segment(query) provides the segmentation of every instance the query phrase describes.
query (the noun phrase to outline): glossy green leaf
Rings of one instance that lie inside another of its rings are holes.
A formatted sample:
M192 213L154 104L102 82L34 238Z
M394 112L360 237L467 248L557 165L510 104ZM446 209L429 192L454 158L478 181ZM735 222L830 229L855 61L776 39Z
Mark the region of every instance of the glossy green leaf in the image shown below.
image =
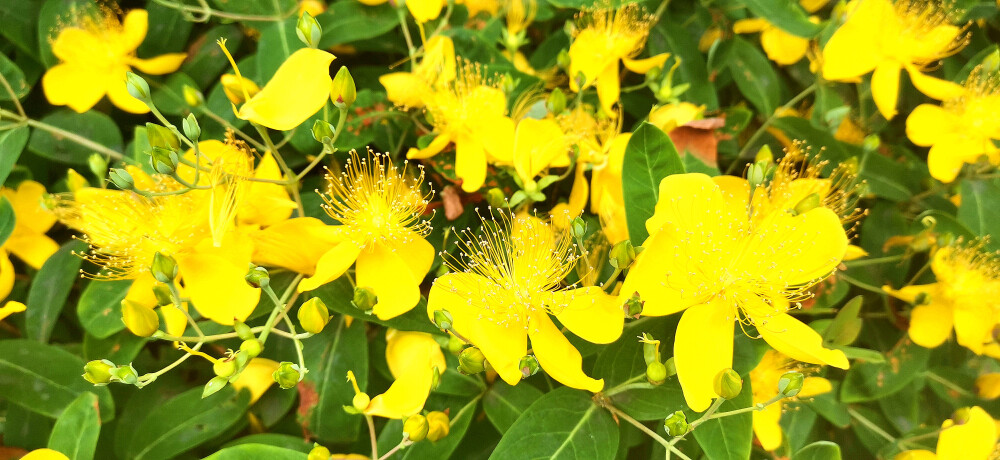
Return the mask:
M227 48L234 50L239 49L244 37L238 27L232 24L217 25L210 29L201 36L195 39L194 45L188 58L181 67L180 71L191 77L196 83L195 87L207 93L212 83L217 82L220 74L232 72L231 66L216 41L220 39L225 39Z
M659 197L659 186L662 179L672 174L685 173L684 165L670 138L660 129L650 123L643 123L632 135L626 147L622 172L622 183L629 237L636 246L642 243L648 235L645 225L646 220L652 217L656 203Z
M324 49L334 46L378 37L398 27L398 21L394 8L388 3L376 6L363 6L360 2L346 1L332 3L327 11L315 17L324 31L323 36L319 44L319 48Z
M525 459L612 459L618 449L619 431L610 413L594 404L588 392L563 387L547 393L530 406L505 434L491 456L490 460Z
M926 368L929 356L931 351L914 344L907 339L903 339L895 348L888 353L886 362L882 363L856 362L852 364L842 385L841 394L841 400L846 403L860 402L874 400L891 394L899 390L909 383Z
M14 167L17 161L28 142L30 130L27 126L22 126L11 130L0 131L0 184L4 183Z
M821 26L809 20L808 13L796 2L760 0L744 0L745 4L754 15L762 18L786 32L804 38L812 38L819 33Z
M841 307L836 316L823 333L824 340L828 343L834 343L840 345L847 344L837 340L843 335L850 331L852 327L860 328L860 320L858 316L863 302L863 296L856 296ZM856 333L852 335L856 336Z
M840 447L835 443L828 441L819 441L808 445L798 451L792 456L792 460L841 460L841 455Z
M132 284L132 280L92 280L83 291L77 304L77 314L81 324L88 333L99 339L103 339L125 329L121 314L121 302L125 297Z
M12 233L16 225L16 216L11 202L4 196L0 196L0 248L5 243Z
M116 363L124 363L133 362L149 339L137 336L126 330L124 330L104 338L98 338L89 334L85 335L83 342L83 355L86 360L107 359Z
M528 407L543 395L542 391L526 383L513 386L502 384L496 384L487 391L483 399L483 408L492 425L502 434L508 430L524 412Z
M690 31L683 25L683 19L667 15L651 30L647 46L652 54L667 52L681 59L682 64L677 71L677 77L674 81L675 85L686 83L691 85L681 98L694 103L705 105L708 110L714 110L720 107L713 79L709 78L709 73L704 56L698 49L698 37L692 35Z
M958 211L958 220L980 236L992 236L989 247L993 249L1000 249L1000 241L995 237L1000 234L1000 186L997 181L975 181L963 180L961 184L962 203Z
M0 54L0 73L6 81L14 95L18 99L24 98L29 92L31 88L25 78L25 75L19 67L5 55ZM5 88L0 81L0 101L8 101L12 100L11 96L6 87Z
M4 24L0 29L0 34L14 45L18 47L19 51L27 53L37 59L38 55L38 36L36 26L42 2L36 1L6 1L0 3L0 24Z
M43 342L47 342L72 288L80 276L79 271L83 260L75 253L86 250L86 244L78 240L72 240L65 244L45 262L32 282L27 298L25 316L27 337Z
M148 28L146 38L137 50L137 55L142 58L152 58L167 53L186 52L185 46L194 24L190 21L185 20L183 13L177 8L156 2L149 2L146 7L148 14Z
M121 152L123 148L123 139L118 127L112 119L103 113L95 111L90 111L80 114L67 109L61 109L50 113L41 119L42 122L109 148L116 151ZM32 132L27 148L38 156L63 163L78 164L86 164L87 160L94 150L69 139L62 135L57 135L41 129L36 129Z
M284 61L295 51L304 47L303 43L298 39L295 32L296 22L295 18L269 23L261 29L261 36L258 45L258 52L256 58L258 83L262 88L273 75Z
M304 355L309 371L298 387L304 401L298 410L301 423L322 442L333 443L353 442L361 434L362 417L346 413L342 407L352 405L354 390L346 378L348 370L354 372L362 392L367 390L369 369L367 344L364 323L356 320L348 328L342 315L330 322L321 333L304 341Z
M64 454L71 460L89 460L94 458L101 427L100 417L98 411L98 397L92 393L86 392L80 394L63 412L56 421L49 439L48 447Z
M742 38L733 37L728 56L729 68L733 75L733 79L742 94L761 114L770 115L781 105L782 93L781 89L784 84L779 78L769 60L759 49Z
M753 414L750 412L716 418L705 421L692 432L696 440L709 460L736 460L749 458L753 439L752 424ZM751 383L748 378L744 378L742 391L736 398L728 400L721 405L718 412L722 413L748 407L753 405Z
M282 460L304 460L309 456L305 453L290 449L276 446L261 444L241 444L223 449L205 458L205 460L234 460L257 459Z
M215 8L225 12L240 15L249 15L256 18L245 20L245 22L258 23L253 26L260 26L261 21L273 22L277 19L281 19L294 18L299 9L296 0L241 0L237 1L229 0L210 0L211 5Z

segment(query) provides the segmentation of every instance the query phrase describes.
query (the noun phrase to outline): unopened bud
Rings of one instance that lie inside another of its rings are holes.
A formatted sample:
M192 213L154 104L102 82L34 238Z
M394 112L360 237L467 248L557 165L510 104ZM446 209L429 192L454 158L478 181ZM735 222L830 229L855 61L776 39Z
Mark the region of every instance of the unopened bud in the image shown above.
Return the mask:
M238 77L232 74L225 74L220 77L220 83L222 84L223 90L230 102L238 106L246 102L246 96L251 98L261 90L256 83L246 78ZM245 98L244 89L247 93Z
M997 399L1000 395L1000 373L995 372L981 375L976 378L974 386L975 392L980 398L990 400Z
M575 217L571 222L571 230L573 238L583 238L586 236L587 228L587 222L580 217Z
M242 371L246 366L252 358L248 354L244 352L236 352L233 356L233 361L235 362L237 370L229 379L231 382L236 380L240 375Z
M185 135L192 141L197 142L200 137L201 133L200 125L193 113L189 115L182 120L182 128Z
M534 375L540 370L540 365L537 359L534 355L527 355L519 361L518 369L519 368L522 374L522 378L525 379Z
M561 68L565 69L569 67L571 60L568 53L567 49L562 49L558 54L556 59L557 65Z
M435 310L433 314L433 321L436 327L442 330L446 331L452 328L453 324L453 318L449 311L444 309L439 310Z
M623 271L628 268L636 258L636 251L630 240L624 240L615 244L610 251L610 262L612 266Z
M640 338L640 342L643 343L643 352L644 362L648 365L653 363L660 362L661 357L660 356L659 349L660 341L655 339L651 334L643 333Z
M246 282L252 287L256 288L267 287L269 286L269 273L265 268L251 264L249 269L245 277Z
M641 314L643 310L644 306L644 302L641 298L637 292L636 292L627 300L624 306L626 316L634 318L638 318Z
M755 156L755 163L762 163L765 165L769 165L774 163L774 158L773 153L769 145L765 145L760 148Z
M559 114L565 110L566 106L566 97L564 92L557 87L549 96L546 101L546 106L550 113Z
M310 48L317 48L322 35L322 30L320 26L313 16L307 12L304 12L298 19L296 27L296 34L301 41Z
M800 200L794 207L792 214L795 215L801 215L818 207L822 206L822 201L820 195L817 193L813 193Z
M427 419L424 415L418 414L413 414L404 421L403 428L403 433L411 442L419 442L425 439L429 431L429 424Z
M135 385L138 381L138 375L132 364L121 366L110 370L111 380L130 385Z
M331 98L337 107L349 107L353 105L357 97L357 92L355 82L347 67L341 67L335 76L332 83Z
M234 330L237 334L240 339L245 341L250 340L255 338L255 337L250 327L244 322L237 319L234 322Z
M768 163L760 162L755 162L749 166L746 174L748 182L752 190L764 184L767 178L768 169L770 167Z
M277 384L283 389L287 389L294 388L301 379L301 373L298 365L290 362L282 362L276 370L272 373L272 377Z
M196 88L186 84L182 85L182 92L185 102L188 106L193 108L200 107L205 101L204 96L202 92Z
M460 373L467 375L472 375L484 372L486 359L482 351L476 347L468 347L462 351L459 357L459 365L458 369Z
M228 382L228 377L216 376L209 380L206 384L203 389L202 399L203 399L221 390L225 387Z
M778 384L778 389L779 393L786 397L794 397L800 392L804 382L804 377L802 373L798 372L787 372L780 377Z
M314 297L301 305L298 310L297 317L300 324L305 331L315 334L319 334L330 320L330 314L328 309L324 302L319 297Z
M171 257L160 252L155 252L151 267L151 271L154 278L161 283L171 283L176 277L179 270L175 260Z
M353 408L360 412L366 410L371 401L369 395L363 392L355 394L352 400L352 404Z
M173 304L173 300L172 293L170 289L167 285L163 283L158 282L153 285L152 290L158 306L169 305Z
M377 301L377 297L372 289L364 287L356 287L354 291L352 302L354 306L363 311L368 312L372 310Z
M427 434L427 439L433 442L435 442L447 436L450 430L450 421L448 416L446 413L438 411L432 411L426 416L429 427L429 430Z
M157 147L153 147L150 152L150 162L153 169L158 173L167 175L171 175L176 171L179 161L179 157L175 151Z
M331 453L329 449L315 442L313 447L309 453L306 460L329 460L331 456Z
M881 140L877 134L872 134L865 137L862 143L862 147L864 151L868 152L872 152L878 150L881 144Z
M325 144L331 141L335 134L335 129L333 125L321 119L317 119L312 126L311 133L314 139L318 142Z
M492 207L502 209L507 207L507 199L504 193L499 187L494 187L489 189L486 193L486 200L488 204Z
M250 358L254 358L260 355L263 349L263 344L257 338L253 338L244 341L240 347L240 351L247 354Z
M655 361L647 364L646 374L646 378L649 383L653 385L659 385L663 383L667 377L667 370L664 364Z
M176 150L180 146L179 141L175 134L168 128L158 124L152 123L146 123L146 134L150 146L170 150Z
M734 398L739 395L742 390L742 385L743 381L739 374L732 369L725 369L717 374L714 381L714 390L719 397L729 400Z
M454 354L459 354L465 345L465 342L460 339L455 335L449 334L449 340L447 346L448 351Z
M102 386L107 385L112 379L111 370L115 368L114 363L105 359L100 360L94 360L87 363L84 367L85 372L83 375L84 379L97 386Z
M154 334L159 328L159 318L156 312L150 308L130 300L126 299L121 301L122 313L122 320L128 329L137 336L144 337L148 337Z
M134 180L130 173L127 170L119 168L114 168L109 172L108 177L111 182L118 188L122 190L132 190L135 185Z
M89 155L87 161L88 167L93 174L99 178L103 177L107 171L107 161L103 155L96 153ZM71 168L71 174L76 173Z
M213 364L213 372L219 377L227 379L236 373L238 369L237 363L231 359L220 359Z
M687 433L689 429L689 425L687 421L686 416L683 411L677 411L666 417L664 421L664 428L667 434L672 437L682 436Z
M968 407L964 407L956 410L952 415L950 419L956 425L962 425L967 424L971 417L971 412Z
M510 73L507 73L502 80L502 88L505 94L512 94L517 87L519 83L519 79L515 79Z
M147 103L147 105L150 101L150 90L146 81L141 77L130 71L126 71L126 85L128 93L134 98Z

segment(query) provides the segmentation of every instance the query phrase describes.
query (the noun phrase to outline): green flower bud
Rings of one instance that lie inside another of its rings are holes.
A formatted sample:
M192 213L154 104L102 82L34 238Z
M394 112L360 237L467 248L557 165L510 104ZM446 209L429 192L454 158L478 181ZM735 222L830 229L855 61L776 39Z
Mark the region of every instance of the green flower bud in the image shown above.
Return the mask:
M449 340L447 346L446 345L447 350L453 354L459 354L464 347L466 343L460 339L456 336L449 334Z
M321 27L312 15L305 11L299 18L296 27L296 35L304 44L311 48L317 48L322 35L322 31Z
M193 108L200 107L205 101L204 96L201 91L189 85L186 84L182 86L182 91L185 102L187 105Z
M153 276L159 283L171 283L177 276L179 269L174 259L170 256L156 251L152 264L150 268Z
M111 182L117 187L122 190L132 190L135 186L133 177L129 174L127 170L119 168L114 168L109 172L108 177Z
M664 427L667 434L673 437L681 436L687 433L689 429L689 425L686 419L686 417L683 411L677 411L666 417L664 421Z
M729 400L734 398L739 395L742 390L742 385L743 381L739 374L732 369L725 369L717 374L714 381L714 390L719 397Z
M307 460L329 460L331 456L331 453L329 449L315 442L314 445L307 457Z
M557 56L557 65L561 68L565 69L569 67L571 61L567 49L561 49Z
M641 298L637 292L636 292L627 300L624 306L625 312L627 316L634 318L638 318L641 314L643 310L644 306L644 302Z
M872 134L865 137L863 141L862 146L863 150L867 152L872 152L878 150L881 144L880 137L876 134Z
M652 335L644 332L640 338L640 342L643 343L643 350L644 362L648 365L656 362L660 362L661 357L659 351L660 341L655 339Z
M297 317L300 324L305 331L315 334L319 334L330 320L329 310L323 301L319 297L314 297L301 305L298 310Z
M213 372L219 377L227 379L235 374L238 369L237 363L232 359L220 359L213 364Z
M353 408L359 412L366 410L371 401L369 395L363 392L359 392L361 393L356 393L352 400L352 404Z
M128 329L137 336L144 337L148 337L154 334L159 328L159 317L153 309L130 300L126 299L121 301L122 313L122 320Z
M371 311L378 300L372 289L364 287L356 287L354 291L352 302L355 307L366 312Z
M248 356L248 357L253 358L259 356L263 349L261 341L255 338L250 338L241 343L240 347L240 351Z
M797 203L792 211L792 214L797 216L805 213L811 210L822 206L822 201L820 195L817 193L812 193L801 200Z
M510 73L506 73L502 81L502 88L505 94L512 94L517 87L520 81L512 76Z
M518 368L522 371L522 378L525 379L534 375L540 370L540 365L537 359L534 355L527 355L519 361Z
M581 90L584 88L587 83L587 78L585 74L581 71L577 73L577 74L574 78L575 82L577 86Z
M587 223L581 217L577 217L572 220L571 225L571 230L573 238L583 238L586 236L587 228Z
M170 150L176 150L180 148L179 140L173 132L169 128L153 123L146 123L146 132L148 141L150 146Z
M269 286L269 272L264 268L251 264L249 269L245 277L246 282L252 287L256 288L267 287Z
M800 392L804 382L804 377L802 373L798 372L787 372L780 377L778 384L778 390L784 397L794 397Z
M130 385L135 385L138 381L138 376L136 370L130 365L120 366L111 370L110 369L111 381L115 381Z
M234 322L234 330L237 334L237 335L241 340L246 341L254 339L255 337L250 327L245 323L237 319Z
M335 105L339 108L346 108L352 106L357 97L357 92L354 79L346 66L339 69L333 80L331 93L331 97Z
M415 414L405 419L403 427L403 433L406 438L413 442L420 442L426 438L429 430L429 424L427 418L420 414Z
M312 126L311 133L314 139L318 142L325 144L331 141L335 134L335 129L333 125L321 119L317 119Z
M191 140L196 142L200 138L201 132L200 124L199 123L194 115L195 114L187 114L189 115L182 120L182 128L185 135Z
M459 357L459 372L466 375L472 375L480 373L485 370L486 360L485 356L479 348L473 347L468 347L462 351Z
M158 306L168 305L172 305L173 303L172 293L167 285L163 283L158 282L153 285L152 290Z
M546 106L550 113L559 114L565 110L566 106L566 97L564 92L560 89L556 87L546 100Z
M636 251L630 240L624 240L615 244L610 251L610 262L612 266L623 271L628 268L636 258Z
M108 384L112 379L111 370L116 366L111 361L105 359L101 360L94 360L87 363L84 367L85 372L83 375L84 379L97 386L103 386Z
M134 98L144 102L149 106L150 100L150 90L148 84L143 78L128 70L126 73L126 84L128 93Z
M282 362L277 369L273 372L272 376L275 381L283 389L287 389L294 388L301 379L302 375L298 365L290 362Z
M153 147L150 152L150 162L152 167L157 173L169 175L173 174L176 170L179 162L179 157L175 151L156 147Z
M95 153L88 157L88 167L93 174L99 178L103 177L107 171L107 161L103 155Z
M486 195L486 200L488 204L492 207L500 209L506 208L508 203L505 194L500 188L494 187L487 190Z
M433 442L435 442L447 436L450 430L450 421L448 416L446 413L438 411L431 411L426 417L429 428L427 435L427 439Z
M769 165L774 163L774 158L773 153L769 145L766 144L760 148L755 156L755 163L762 163L765 165Z
M228 382L228 378L220 376L216 376L209 380L209 382L204 386L203 390L202 399L203 399L219 391L225 387Z
M667 370L664 364L655 361L647 364L646 377L648 382L653 385L659 385L663 383L667 377Z
M767 178L767 174L768 166L761 162L751 164L746 172L747 180L751 187L751 191L764 184Z

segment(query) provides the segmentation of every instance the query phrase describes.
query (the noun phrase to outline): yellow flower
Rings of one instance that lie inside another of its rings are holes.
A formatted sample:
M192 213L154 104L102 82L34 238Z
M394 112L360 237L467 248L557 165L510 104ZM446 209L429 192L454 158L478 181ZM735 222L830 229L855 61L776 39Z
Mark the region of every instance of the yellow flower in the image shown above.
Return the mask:
M35 270L39 269L50 256L58 250L58 244L44 234L56 223L56 218L46 207L43 200L46 192L44 186L34 181L22 181L16 190L0 187L0 194L9 201L14 211L15 223L13 231L5 242L0 243L0 301L6 298L12 290L15 277L14 268L9 258L9 254L13 254ZM0 321L11 314L24 311L26 307L19 302L9 301L0 310Z
M993 140L1000 140L1000 117L995 110L1000 101L1000 83L995 75L986 75L978 69L966 80L964 91L959 97L947 100L940 105L922 104L913 110L907 119L906 127L908 136L915 145L931 146L927 160L931 176L943 182L954 182L964 163L976 163L984 155L994 164L1000 164L1000 150L994 145Z
M975 392L980 398L990 400L1000 398L1000 373L993 372L977 376L975 383Z
M638 5L630 3L620 8L603 7L588 11L580 16L577 22L577 27L569 52L570 61L569 72L570 89L578 92L592 85L596 86L602 108L606 113L611 114L613 105L618 100L620 89L619 60L631 71L642 74L663 65L669 55L665 53L639 60L632 59L644 48L650 29L654 23L653 17L645 13ZM582 73L582 81L577 80Z
M411 148L406 155L411 159L426 159L438 154L451 143L455 143L455 174L463 180L462 189L468 192L477 191L485 182L488 160L508 164L513 160L509 156L509 150L501 149L506 135L508 144L514 129L512 120L506 117L506 97L498 83L484 77L479 66L468 64L459 69L457 79L451 84L437 89L424 100L437 136L423 149ZM475 106L475 110L468 109Z
M106 94L113 104L125 111L135 113L146 113L149 109L143 102L132 97L127 90L125 80L127 72L134 68L147 74L160 75L175 71L186 57L186 53L170 53L147 59L136 58L136 50L146 37L148 26L148 12L140 9L131 10L121 22L116 14L110 7L91 12L78 12L71 25L61 28L51 44L53 54L60 60L59 64L47 70L42 79L43 92L52 105L67 105L74 110L81 113L90 109Z
M69 458L64 454L58 451L46 448L36 449L21 457L21 460L69 460Z
M654 215L645 223L650 235L625 280L621 293L638 293L645 302L643 315L660 316L684 311L675 336L674 353L679 380L689 407L698 412L707 409L715 395L712 381L720 371L732 366L734 323L755 326L760 336L779 352L799 361L848 368L844 353L824 348L819 334L786 312L811 296L810 288L834 272L847 251L848 239L840 221L844 211L849 211L851 191L838 188L854 184L815 179L823 165L811 163L802 170L796 169L797 156L793 150L782 163L771 185L758 187L751 202L747 181L726 175L714 179L702 174L681 174L669 176L662 181ZM811 199L813 194L820 195L814 206L803 207L798 204ZM852 210L847 219L853 219L857 213Z
M501 157L511 159L518 177L526 190L532 190L536 185L534 180L540 173L561 160L565 162L570 146L566 135L558 123L552 119L542 119L524 118L516 122L516 128L512 122L496 128L514 128L508 133L497 137L498 143L494 147Z
M420 25L434 19L438 18L442 9L447 3L445 0L406 0L405 5L416 22ZM357 0L361 3L370 6L375 6L387 3L391 0ZM392 4L395 8L397 4L395 1Z
M468 16L470 19L475 17L481 12L486 12L490 16L496 15L499 11L501 6L501 2L497 0L460 0L455 3L465 5L468 11Z
M736 21L733 26L733 31L738 34L759 32L761 44L769 59L781 65L791 65L802 59L806 54L811 40L784 31L775 25L762 18L750 18ZM826 5L829 0L801 0L800 4L807 12L812 13ZM818 23L820 18L813 16L809 20L814 23Z
M565 232L556 233L549 224L530 216L509 217L501 213L500 220L484 220L481 232L465 231L466 239L460 243L463 255L445 261L454 272L440 277L435 281L428 298L428 315L432 318L437 310L446 310L452 315L454 329L480 349L501 378L511 385L517 384L523 376L519 363L525 357L529 336L533 352L542 368L553 378L566 386L597 392L603 388L604 382L589 377L583 372L581 355L548 316L553 315L570 331L591 343L611 343L622 333L624 315L615 297L609 296L599 287L563 288L560 283L576 262L575 246Z
M962 90L960 85L925 75L921 72L938 61L959 51L966 42L961 28L951 24L945 6L931 2L921 3L908 0L901 0L894 4L889 0L854 0L848 6L847 20L832 36L823 49L822 73L825 79L839 81L855 81L859 77L873 71L871 89L877 108L887 120L895 116L899 89L899 72L905 68L916 88L928 96L940 100L959 96Z
M993 328L1000 318L1000 260L995 253L985 252L982 240L969 243L960 242L939 249L932 258L931 267L937 279L935 283L924 285L912 285L896 290L888 286L882 288L894 297L916 305L911 313L909 335L913 342L923 347L932 348L939 346L955 331L958 343L979 355L985 351L984 345L994 342L992 335Z
M447 368L446 361L439 345L430 334L389 329L386 333L386 359L390 372L395 380L384 393L371 398L367 407L360 411L367 415L394 419L401 419L420 412L434 386L435 374L443 374ZM352 372L348 372L348 378L354 386L355 393L361 393Z
M678 102L680 103L668 104L654 107L650 112L648 118L649 122L667 133L694 120L701 118L705 110L705 106L699 106L686 102Z
M767 406L763 410L753 412L753 431L764 449L768 451L773 451L780 447L782 440L782 431L779 423L784 405L791 401L826 393L832 391L832 385L826 378L810 376L804 379L802 389L792 400L785 399ZM767 350L758 365L750 372L751 385L753 392L753 404L759 404L767 402L778 394L779 381L786 372L800 372L807 370L793 360L774 350Z
M411 72L396 72L383 75L379 77L379 81L386 89L388 99L395 104L407 108L419 108L424 106L424 99L433 93L434 89L450 84L456 77L456 59L453 41L448 36L436 35L425 42L423 56Z
M936 454L926 450L912 450L902 452L896 455L895 460L986 460L991 458L997 441L997 426L995 421L988 413L978 406L959 409L953 417L943 422L936 448Z
M401 170L392 164L388 156L369 151L363 158L353 151L340 177L327 175L328 186L323 198L327 214L340 223L341 234L339 242L319 258L314 275L301 281L298 287L299 292L312 290L339 277L356 262L356 286L372 289L378 298L372 312L382 320L392 318L411 310L420 300L419 285L430 269L434 256L434 247L423 238L430 230L430 224L422 218L430 196L421 191L424 181L423 168L418 166L418 177L412 177L406 167Z

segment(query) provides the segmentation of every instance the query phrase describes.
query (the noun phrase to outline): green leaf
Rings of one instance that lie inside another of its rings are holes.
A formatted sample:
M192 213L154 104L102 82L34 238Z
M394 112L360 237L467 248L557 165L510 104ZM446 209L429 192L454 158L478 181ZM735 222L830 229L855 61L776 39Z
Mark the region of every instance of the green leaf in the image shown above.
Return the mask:
M120 152L123 147L122 135L114 121L102 112L90 111L80 114L67 109L62 109L54 112L42 118L41 122L77 135ZM86 164L88 158L94 151L67 138L55 135L41 129L35 129L29 140L28 149L34 153L44 158L64 163L77 164Z
M37 39L36 43L42 63L47 67L51 67L58 63L59 59L54 56L51 50L51 41L55 39L60 28L68 24L75 24L74 13L81 14L88 12L96 12L96 2L89 0L45 0L37 13ZM16 3L38 3L36 2L12 2Z
M687 407L676 377L670 377L663 384L656 386L648 383L645 377L646 365L643 356L643 345L637 341L631 333L624 338L606 347L598 356L594 369L595 378L602 378L606 381L604 393L615 406L634 418L642 421L659 420L676 411ZM670 342L660 344L661 352L669 353Z
M914 344L908 339L904 338L894 349L888 352L886 363L854 362L843 381L841 392L841 400L846 403L851 403L875 400L891 394L899 390L909 383L926 368L930 354L930 350Z
M230 13L241 15L264 16L272 20L275 18L286 18L293 17L297 11L297 3L293 0L210 0L213 7L219 10ZM247 20L243 22L251 23L255 27L261 26L260 21L253 21Z
M185 100L183 94L183 86L186 85L197 88L197 83L189 75L179 72L175 72L161 85L155 88L152 92L152 99L158 110L167 115L185 115L191 111Z
M13 232L16 225L16 216L12 205L6 196L0 196L0 247L4 246L3 245Z
M841 455L840 447L835 443L828 441L819 441L808 445L798 451L792 456L792 460L841 460Z
M38 59L38 37L36 26L42 2L36 1L6 1L0 3L0 24L4 24L0 29L0 34L22 51Z
M261 444L241 444L234 446L225 448L205 458L204 460L234 460L257 459L282 460L304 460L308 457L307 453L297 451L285 448Z
M401 330L426 332L441 335L441 331L434 326L427 317L426 308L426 301L423 297L418 304L410 311L395 318L387 320L382 320L375 316L368 314L354 306L352 302L353 296L353 288L347 278L342 277L310 292L315 296L321 298L328 307L334 312L349 316L366 322L370 322Z
M878 351L869 349L847 346L833 346L833 348L843 351L847 358L853 360L863 360L870 363L882 363L886 362L885 355Z
M711 419L701 424L692 432L696 440L709 460L716 460L727 459L732 460L749 458L753 439L752 424L752 411L739 414ZM750 379L744 378L742 391L736 398L726 401L719 407L719 413L750 407L753 403Z
M757 48L742 38L734 37L731 41L729 65L734 80L739 90L760 114L767 116L773 113L781 104L781 88L783 84L766 56Z
M300 436L294 436L285 434L271 433L259 433L245 436L232 441L226 444L224 448L243 445L263 445L272 446L308 454L313 447L313 444L305 440ZM247 453L251 452L248 449Z
M146 38L137 50L137 55L142 58L152 58L167 53L183 52L194 23L186 20L179 9L156 2L148 2L146 7L148 14L148 29Z
M648 235L645 225L646 220L652 217L659 195L659 186L662 179L672 174L685 173L684 165L673 143L665 133L654 125L643 122L632 135L626 147L624 155L622 175L623 179L622 183L624 199L626 206L626 217L629 236L635 245L641 244Z
M66 408L82 393L89 392L98 395L99 413L103 421L110 421L114 416L114 402L107 387L95 387L81 377L85 363L83 359L60 348L27 339L0 340L0 398L31 411L53 418L58 418Z
M64 453L70 460L88 460L94 458L97 443L101 428L101 424L98 409L98 397L92 393L86 392L80 394L65 410L58 418L51 432L48 444L48 448Z
M846 332L851 332L852 328L860 328L860 324L856 323L861 320L858 316L863 302L863 296L856 296L843 306L823 333L824 340L828 343L835 343L839 345L846 345L846 343L841 343L837 340ZM852 337L858 334L850 334Z
M30 92L31 88L26 80L23 72L18 66L3 54L0 54L0 73L7 81L17 99L22 99ZM6 88L0 85L0 101L9 101L12 99Z
M47 342L54 326L65 304L73 285L79 277L79 272L82 260L75 252L86 250L86 244L78 240L72 240L64 245L45 262L33 280L27 297L25 317L27 337L43 342Z
M835 426L842 428L846 428L850 423L850 418L847 405L842 402L837 398L839 382L831 381L833 388L831 392L826 393L814 396L805 401L804 404Z
M294 17L283 21L273 22L262 28L256 58L258 82L262 88L275 73L282 63L295 51L305 46L296 36L295 29L297 21Z
M367 6L355 1L343 1L332 3L327 11L317 16L316 18L324 32L318 47L324 50L336 45L345 44L378 37L392 30L398 26L398 21L394 8L387 3L376 6Z
M243 36L238 27L231 24L226 24L213 27L203 35L195 39L192 51L188 58L181 67L180 71L193 78L196 83L195 87L199 89L208 88L220 75L224 70L231 71L229 63L215 41L225 38L227 47L232 50L238 50L243 40Z
M528 407L543 395L542 391L525 383L514 386L502 384L496 384L487 391L483 399L483 408L492 425L502 434L508 430Z
M648 45L651 54L668 52L681 59L682 64L678 69L678 78L674 81L674 85L686 83L691 85L684 95L684 99L694 103L705 105L707 110L712 111L718 109L719 105L715 87L712 79L710 79L705 58L698 49L698 40L682 23L681 18L674 19L671 15L667 15L651 30Z
M128 457L135 459L165 459L172 458L201 444L212 440L242 420L249 406L250 392L245 390L237 393L230 385L202 400L202 387L191 389L153 408L137 427L127 450Z
M426 441L417 443L405 449L399 457L400 460L433 460L450 458L462 440L473 418L479 399L475 397L456 412L454 407L450 407L449 428L449 434L442 439L435 442ZM394 446L402 436L402 422L396 421L386 427L380 434L379 440L388 439L392 440Z
M868 151L862 156L859 166L859 177L867 182L868 189L877 196L899 202L909 201L914 194L906 184L908 173L905 169L903 164L876 152Z
M786 439L790 450L794 452L804 446L809 440L817 419L817 413L806 406L802 406L782 414L780 421Z
M29 129L26 125L5 131L0 131L0 186L4 183L13 169L29 138Z
M804 38L813 38L820 32L821 26L810 21L807 12L796 2L792 2L761 0L743 0L753 14L764 19L785 32Z
M85 335L83 342L83 356L87 360L107 359L116 363L127 363L133 361L142 349L149 339L137 336L126 330L124 330L105 338L98 338L89 334Z
M615 457L619 441L619 428L609 413L594 404L588 392L563 387L547 393L529 407L504 435L491 456L490 460L523 459L609 459Z
M962 201L958 211L958 220L980 236L994 236L990 242L989 247L994 250L1000 249L1000 240L994 237L1000 234L1000 185L995 181L975 181L963 180L961 184L961 191Z
M346 379L347 371L355 373L361 391L366 391L369 371L368 350L364 323L356 320L348 328L343 316L339 316L319 334L305 341L303 352L309 371L298 388L303 400L298 410L301 423L322 442L333 443L352 442L359 437L363 417L346 413L342 406L351 406L354 393L352 386Z
M99 339L104 339L120 331L124 330L125 326L122 320L121 301L125 299L126 295L132 284L132 280L92 280L83 291L77 304L77 314L81 324L88 333Z

